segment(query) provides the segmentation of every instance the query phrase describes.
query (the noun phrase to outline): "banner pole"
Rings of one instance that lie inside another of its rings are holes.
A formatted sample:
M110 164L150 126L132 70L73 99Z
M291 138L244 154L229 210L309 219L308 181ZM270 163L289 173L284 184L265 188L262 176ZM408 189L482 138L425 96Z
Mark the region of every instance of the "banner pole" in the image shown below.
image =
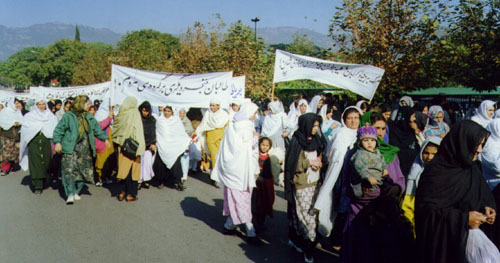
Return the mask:
M274 96L275 84L273 81L272 87L271 102L274 101Z

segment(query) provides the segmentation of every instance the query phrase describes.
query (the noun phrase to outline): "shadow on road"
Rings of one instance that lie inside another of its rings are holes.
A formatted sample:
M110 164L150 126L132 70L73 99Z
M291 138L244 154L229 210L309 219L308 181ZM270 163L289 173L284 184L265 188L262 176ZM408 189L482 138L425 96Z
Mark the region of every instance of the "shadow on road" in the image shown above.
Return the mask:
M222 213L223 200L219 199L214 199L214 206L205 203L201 201L195 197L186 197L179 203L184 213L184 216L194 218L199 220L203 222L211 228L222 234L224 219Z

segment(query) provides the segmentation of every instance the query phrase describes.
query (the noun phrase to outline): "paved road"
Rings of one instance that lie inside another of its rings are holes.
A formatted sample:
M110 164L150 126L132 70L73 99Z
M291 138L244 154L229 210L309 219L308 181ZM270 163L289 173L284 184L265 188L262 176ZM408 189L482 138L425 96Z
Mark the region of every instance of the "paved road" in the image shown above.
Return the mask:
M277 196L275 204L275 219L266 221L266 229L261 235L264 243L260 246L253 246L246 243L243 235L233 236L224 236L221 231L225 219L222 215L222 191L208 184L207 175L195 174L188 179L186 192L179 192L170 188L158 189L154 188L139 190L139 201L131 203L120 202L110 196L116 192L115 187L108 188L100 188L90 185L83 190L82 200L69 207L65 204L61 188L45 190L42 195L33 195L30 189L28 172L17 172L0 178L0 263L45 262L187 262L303 262L303 257L287 246L286 203L283 198L283 188L277 188ZM315 262L337 262L338 258L328 251L319 248L315 253ZM324 248L330 245L323 243Z

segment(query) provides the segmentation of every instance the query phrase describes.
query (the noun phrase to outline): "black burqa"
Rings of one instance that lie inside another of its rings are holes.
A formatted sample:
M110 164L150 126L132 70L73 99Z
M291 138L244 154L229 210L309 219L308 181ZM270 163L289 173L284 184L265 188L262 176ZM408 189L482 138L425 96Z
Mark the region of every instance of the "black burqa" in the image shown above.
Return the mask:
M469 227L468 222L470 210L484 213L485 206L495 209L495 203L491 191L482 175L478 162L472 162L472 156L482 141L488 137L489 132L473 121L465 120L453 126L442 142L436 156L426 167L420 178L416 194L415 213L417 244L417 252L420 262L433 263L455 262L460 263L465 262L465 250L467 242Z
M389 144L397 147L401 150L398 153L398 157L400 161L400 167L403 175L407 178L412 165L416 157L420 151L420 147L417 140L414 130L410 126L410 122L411 116L416 113L412 108L405 106L404 107L400 107L397 115L395 121L389 123Z
M153 116L152 113L152 109L151 105L148 101L144 101L138 108L141 113L141 115L143 126L146 149L149 149L150 145L155 144L156 144L156 120ZM142 109L146 109L149 113L145 118L142 114Z

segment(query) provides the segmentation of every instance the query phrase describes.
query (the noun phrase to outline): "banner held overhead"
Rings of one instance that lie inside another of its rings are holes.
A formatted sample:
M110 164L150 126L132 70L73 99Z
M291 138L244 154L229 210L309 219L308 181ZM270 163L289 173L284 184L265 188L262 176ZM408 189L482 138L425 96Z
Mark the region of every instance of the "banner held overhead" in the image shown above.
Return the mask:
M111 82L106 82L95 84L83 86L65 87L30 87L30 93L33 98L46 100L55 99L65 100L69 97L75 97L79 95L85 95L89 97L91 101L108 99L112 98L113 90L112 92Z
M335 62L306 56L293 54L280 50L276 50L274 73L273 83L293 80L306 79L312 80L337 87L343 89L351 91L364 97L371 100L381 80L384 73L383 69L371 65L351 64Z
M166 73L141 70L116 65L112 65L112 73L111 80L115 95L114 94L115 103L119 104L128 96L133 96L137 98L139 102L148 100L152 105L167 105L183 107L199 107L208 108L211 97L218 97L224 105L229 105L232 98L232 92L237 92L237 85L233 81L232 72L222 72L198 74L184 73Z

